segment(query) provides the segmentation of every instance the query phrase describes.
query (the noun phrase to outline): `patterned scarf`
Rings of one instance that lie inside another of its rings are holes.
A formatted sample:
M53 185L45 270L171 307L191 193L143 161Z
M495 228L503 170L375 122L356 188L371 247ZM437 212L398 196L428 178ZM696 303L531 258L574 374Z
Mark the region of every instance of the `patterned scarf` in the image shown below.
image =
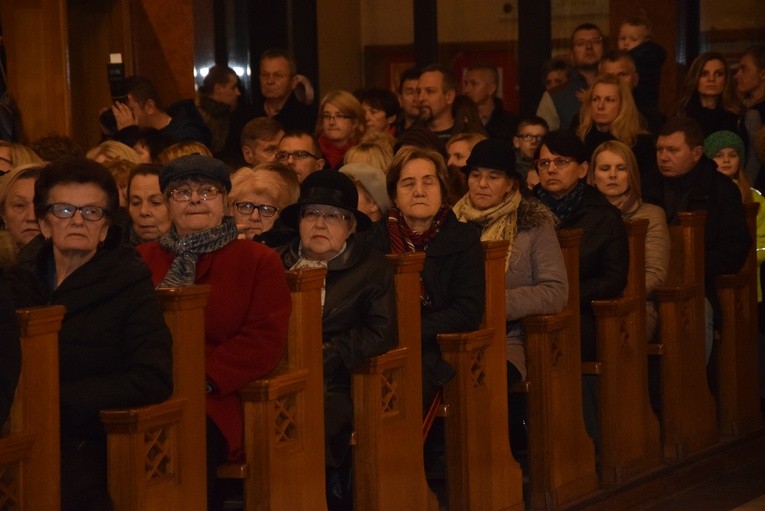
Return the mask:
M167 273L157 288L182 287L191 285L195 282L197 261L200 255L216 251L237 239L238 233L234 217L225 216L221 225L181 237L177 234L175 226L171 226L170 230L159 239L159 243L162 248L173 253L175 257Z
M560 199L556 199L539 185L534 188L534 192L539 200L544 204L560 219L562 226L566 226L569 219L580 210L584 193L588 185L580 179L572 191Z
M506 240L510 241L505 263L505 271L508 269L517 227L517 212L521 199L521 194L515 191L501 203L485 210L477 210L467 194L455 204L453 210L459 221L464 222L474 222L482 226L481 241Z
M449 212L449 208L448 204L443 204L436 214L427 231L420 233L415 232L409 227L404 218L403 214L397 207L393 206L389 212L387 226L392 253L399 253L419 251L424 252L432 239L437 235ZM422 306L427 307L431 306L431 301L421 277L420 278L420 296Z

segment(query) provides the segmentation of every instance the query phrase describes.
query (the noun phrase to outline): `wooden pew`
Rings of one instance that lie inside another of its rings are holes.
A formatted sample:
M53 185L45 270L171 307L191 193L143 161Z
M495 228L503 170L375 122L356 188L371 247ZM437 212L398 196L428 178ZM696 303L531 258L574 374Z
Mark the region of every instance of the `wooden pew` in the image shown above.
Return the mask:
M743 269L734 275L723 275L716 279L717 293L721 306L723 320L717 351L717 394L720 432L723 436L734 437L762 428L762 416L759 399L758 336L757 288L759 284L757 277L756 236L756 219L758 208L758 203L745 204L747 223L753 244Z
M60 446L58 334L65 311L63 306L18 309L17 315L21 336L22 363L20 376L9 420L10 430L8 434L0 438L0 510L46 511L60 509Z
M650 407L648 388L645 304L645 239L648 227L648 219L626 221L629 244L629 268L627 285L621 298L608 300L595 300L592 304L597 321L597 353L601 368L598 376L599 398L599 415L601 434L600 472L601 485L605 488L613 487L661 464L661 445L658 419Z
M660 346L653 346L654 351L661 351L661 367L660 371L662 408L661 419L664 461L668 463L680 461L689 455L714 444L718 441L717 408L707 382L704 323L704 225L706 212L678 212L680 225L670 226L671 249L668 283L656 290L659 309L659 336Z
M245 463L227 463L218 469L218 478L243 479L244 491L244 508L249 511L320 511L326 508L325 487L324 428L322 349L321 293L324 282L325 269L300 269L286 272L292 300L292 305L286 354L278 367L267 377L250 384L239 392L243 402Z
M409 510L438 511L438 500L428 487L424 472L422 441L422 393L419 282L424 260L423 253L406 253L387 256L395 268L396 302L398 334L398 347L363 364L355 370L352 379L354 409L353 465L354 469L354 509L361 511L392 510Z
M569 296L567 308L558 314L528 317L523 320L527 336L526 345L528 384L529 438L531 502L532 509L560 509L568 503L598 490L598 480L596 472L594 446L584 427L581 386L582 370L579 322L579 244L582 234L581 230L564 230L557 233L569 279Z
M170 509L201 510L206 509L206 466L204 334L204 310L209 292L209 286L193 286L184 288L162 289L157 291L173 341L173 394L170 399L160 404L128 409L105 410L99 414L107 432L108 476L109 491L116 511L131 510L149 510L166 511Z
M505 264L508 241L483 242L486 286L486 308L480 331L442 334L438 339L444 358L456 371L456 377L444 388L444 401L449 408L445 420L447 480L450 510L524 510L521 469L509 450L506 361Z

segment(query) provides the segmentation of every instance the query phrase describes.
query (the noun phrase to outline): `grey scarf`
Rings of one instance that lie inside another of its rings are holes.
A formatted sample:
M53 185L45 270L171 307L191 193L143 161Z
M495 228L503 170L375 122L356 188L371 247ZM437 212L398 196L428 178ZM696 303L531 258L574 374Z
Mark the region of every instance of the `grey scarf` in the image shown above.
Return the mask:
M238 233L234 217L225 216L221 225L181 237L177 234L175 226L171 226L170 230L159 239L159 243L162 248L171 252L176 256L164 278L157 288L182 287L191 285L195 282L197 261L200 255L216 251L237 239Z

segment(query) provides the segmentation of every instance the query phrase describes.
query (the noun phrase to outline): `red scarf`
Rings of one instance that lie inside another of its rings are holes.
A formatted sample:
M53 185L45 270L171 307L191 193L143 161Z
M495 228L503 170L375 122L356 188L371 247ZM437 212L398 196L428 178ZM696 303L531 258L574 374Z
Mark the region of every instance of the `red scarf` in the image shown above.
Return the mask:
M358 144L356 141L350 140L341 146L338 146L322 135L319 135L318 140L322 154L326 161L328 168L338 170L343 163L344 156L348 149Z
M428 244L436 237L450 210L449 205L445 204L440 207L427 231L420 233L413 231L407 224L401 211L395 206L390 209L388 216L387 228L391 247L391 252L396 254L405 252L426 251ZM430 299L421 277L420 278L420 296L422 306L427 307L431 305Z

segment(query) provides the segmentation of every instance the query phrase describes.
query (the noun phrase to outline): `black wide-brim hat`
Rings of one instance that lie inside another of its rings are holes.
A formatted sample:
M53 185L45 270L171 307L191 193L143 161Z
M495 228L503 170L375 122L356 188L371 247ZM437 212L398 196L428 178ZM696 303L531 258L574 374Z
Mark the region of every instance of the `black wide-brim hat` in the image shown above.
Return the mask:
M298 202L285 208L280 214L281 221L287 226L295 230L299 230L300 214L303 205L316 204L332 206L349 211L354 214L357 224L357 233L371 228L372 220L365 214L358 210L358 192L355 184L345 175L335 170L328 169L315 172L306 177L302 184Z
M509 141L498 139L486 139L479 142L473 147L465 165L461 170L467 176L473 168L481 168L497 170L505 173L510 177L522 177L517 171L516 166L515 149Z

